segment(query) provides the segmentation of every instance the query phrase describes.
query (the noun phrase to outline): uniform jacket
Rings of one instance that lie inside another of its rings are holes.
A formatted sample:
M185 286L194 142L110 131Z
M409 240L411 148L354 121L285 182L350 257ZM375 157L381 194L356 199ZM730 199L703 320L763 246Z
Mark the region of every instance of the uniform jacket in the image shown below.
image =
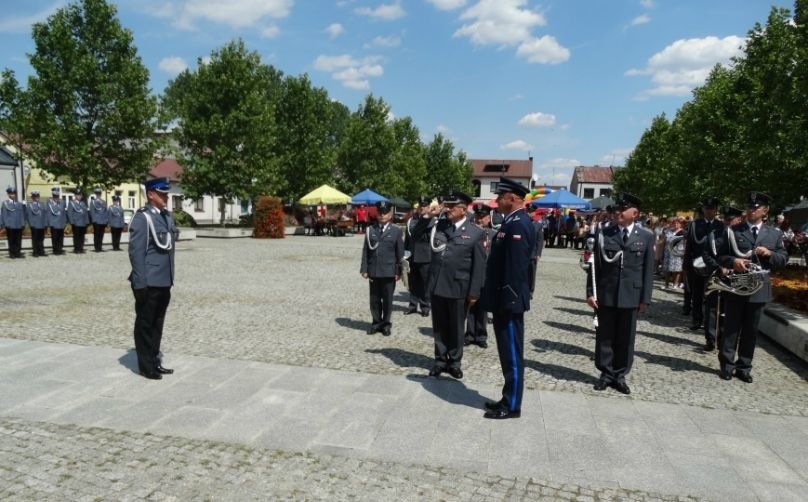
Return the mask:
M169 287L173 285L174 271L174 247L178 234L174 221L166 210L162 214L154 207L148 205L136 212L131 221L129 229L129 237L128 252L132 270L129 278L133 289L140 289L148 287ZM148 223L149 218L153 225L153 231Z
M485 283L480 297L481 309L491 312L508 311L514 313L520 313L530 310L529 265L535 232L529 217L522 208L505 217L490 246L490 254L487 262Z
M369 278L392 278L401 274L401 262L404 252L404 246L402 230L391 222L383 233L380 225L376 223L367 229L363 247L360 273L367 273Z
M54 201L52 198L47 201L46 208L47 226L56 229L64 229L67 223L66 214L66 206L63 200Z
M25 226L25 205L19 202L8 199L0 203L0 228L21 229Z
M621 308L638 308L640 303L649 304L651 300L655 262L654 242L656 238L652 232L635 225L626 243L623 243L621 226L614 224L601 229L595 242L593 257L595 268L598 306ZM594 296L592 274L587 274L587 282L586 291L587 297ZM622 256L609 263L605 258L612 259L618 256L622 251Z
M716 236L720 235L724 229L723 223L719 220L715 219L710 222L701 218L693 221L688 227L686 234L686 240L683 261L684 268L690 268L695 258L702 256L709 245L710 235L712 233Z
M434 218L417 215L408 220L405 235L405 249L411 252L410 262L414 263L430 263L432 257L432 253L429 240L430 236L431 223Z
M108 215L108 223L110 227L115 228L124 228L124 212L122 207L114 204L109 206L107 211Z
M449 219L439 221L434 236L434 243L437 249L446 244L442 251L436 251L432 254L427 291L429 295L435 295L447 298L459 299L468 297L479 298L485 275L485 264L486 260L485 247L486 232L467 219L458 229Z
M107 209L107 205L106 201L99 199L95 199L90 201L89 207L90 211L90 216L92 223L97 224L103 225L107 225L109 220L109 215Z
M70 224L74 226L89 226L89 215L87 206L83 200L79 201L73 200L67 204L67 219Z
M718 261L721 266L732 270L734 258L744 258L736 254L729 241L728 234L732 231L738 251L742 254L749 252L758 246L763 246L772 252L771 256L766 258L758 256L753 253L748 259L768 270L776 270L785 266L788 261L788 254L783 246L782 233L779 229L765 224L762 225L755 240L747 223L743 222L726 229L720 242L718 250L719 257ZM772 296L770 276L766 273L763 287L756 293L748 297L748 302L763 303L771 301Z
M47 213L46 215L47 206L39 201L30 201L26 206L26 219L30 228L35 229L43 229L47 227Z

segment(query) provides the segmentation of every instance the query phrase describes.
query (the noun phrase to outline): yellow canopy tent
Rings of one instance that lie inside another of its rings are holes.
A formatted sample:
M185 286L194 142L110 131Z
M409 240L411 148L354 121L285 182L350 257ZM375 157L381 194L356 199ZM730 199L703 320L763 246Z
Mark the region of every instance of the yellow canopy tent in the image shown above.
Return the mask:
M323 185L307 194L299 200L299 203L306 205L310 205L323 203L328 204L349 204L351 197L327 185Z

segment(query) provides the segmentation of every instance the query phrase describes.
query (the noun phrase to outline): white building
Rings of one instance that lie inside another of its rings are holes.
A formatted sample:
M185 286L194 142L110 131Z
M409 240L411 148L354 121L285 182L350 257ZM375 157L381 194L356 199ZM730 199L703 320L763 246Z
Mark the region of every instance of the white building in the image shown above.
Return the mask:
M473 168L472 179L474 190L473 197L477 200L489 200L496 197L496 192L500 176L504 176L514 180L529 188L533 172L533 158L531 157L527 160L501 159L470 159Z
M613 177L614 173L617 168L600 166L579 166L575 168L571 179L569 191L579 197L588 200L603 196L611 197L613 190Z

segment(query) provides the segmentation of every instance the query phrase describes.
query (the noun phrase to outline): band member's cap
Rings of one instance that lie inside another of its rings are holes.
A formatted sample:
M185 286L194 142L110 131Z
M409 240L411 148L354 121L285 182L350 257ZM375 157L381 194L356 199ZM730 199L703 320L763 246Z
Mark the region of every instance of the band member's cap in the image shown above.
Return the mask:
M496 192L497 194L512 193L522 198L523 198L529 193L529 189L515 180L505 177L500 177Z
M751 207L770 206L771 197L763 192L751 191L748 196L747 203L747 207Z
M59 195L60 193L60 188L58 187L53 187L51 190L52 195Z
M168 193L170 189L170 183L169 178L165 177L161 177L148 180L144 183L145 191L156 191L162 193Z
M115 195L112 196L112 200L115 201L115 200L119 200L121 199L120 195L115 194Z
M725 206L722 213L725 219L729 219L738 217L742 215L743 211L734 207L730 206Z
M7 186L6 191L6 193L10 194L13 193L17 194L16 188L15 188L11 186Z
M475 215L482 217L483 216L489 215L491 212L492 208L488 206L485 204L480 203L475 206L474 211Z
M32 197L38 197L40 196L40 192L38 191L32 191L31 194Z
M80 188L76 188L74 191L74 194L78 195L82 194L82 192Z
M463 204L467 206L472 203L473 199L464 193L457 190L451 190L444 198L444 204L449 205Z
M418 203L420 207L427 207L430 205L431 199L428 197L423 195L419 197Z
M384 214L389 213L393 208L392 204L388 201L380 201L376 203L376 207L378 212Z
M97 187L97 188L94 189L94 193L96 194L100 194L102 193L102 189Z
M641 199L629 193L625 192L619 192L615 200L615 207L621 209L632 208L630 207L639 208L641 205Z
M718 207L720 204L720 200L716 197L710 196L705 198L702 202L702 207L705 208L709 208L713 209Z

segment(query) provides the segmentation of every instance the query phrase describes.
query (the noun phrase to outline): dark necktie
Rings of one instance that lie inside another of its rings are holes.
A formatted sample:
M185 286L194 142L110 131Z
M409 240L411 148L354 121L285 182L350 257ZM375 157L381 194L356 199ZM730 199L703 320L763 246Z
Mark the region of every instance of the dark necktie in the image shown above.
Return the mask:
M628 240L628 229L626 228L624 228L622 232L622 239L624 244L626 244Z
M757 238L758 231L757 226L753 226L752 225L751 230L754 240L758 239Z

